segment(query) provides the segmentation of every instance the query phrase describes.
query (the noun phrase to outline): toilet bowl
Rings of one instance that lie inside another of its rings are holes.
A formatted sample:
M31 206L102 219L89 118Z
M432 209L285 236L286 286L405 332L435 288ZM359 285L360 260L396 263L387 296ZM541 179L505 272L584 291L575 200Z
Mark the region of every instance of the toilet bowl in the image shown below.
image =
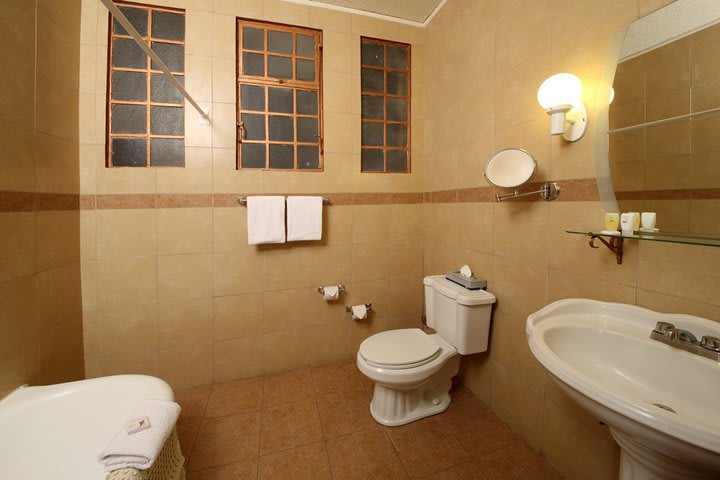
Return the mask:
M496 299L493 295L483 290L472 291L446 280L443 276L432 276L424 278L426 314L429 326L435 328L437 334L428 334L417 328L393 330L383 332L370 336L361 343L356 359L359 370L375 383L373 398L370 405L370 413L376 421L386 426L398 426L442 412L450 406L450 391L452 378L458 373L461 355L480 352L487 350L491 308Z

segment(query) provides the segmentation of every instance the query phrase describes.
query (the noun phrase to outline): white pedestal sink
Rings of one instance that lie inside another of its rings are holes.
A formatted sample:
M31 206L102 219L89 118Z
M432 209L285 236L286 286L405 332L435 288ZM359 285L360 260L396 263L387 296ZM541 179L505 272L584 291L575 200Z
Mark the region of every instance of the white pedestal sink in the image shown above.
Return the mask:
M609 425L612 434L622 449L619 480L663 480L720 479L720 365L717 361L686 352L649 338L657 321L668 322L693 333L699 338L704 335L720 336L720 323L693 316L657 313L640 307L582 299L568 299L553 303L528 317L526 331L531 352L551 374L560 387L589 412Z

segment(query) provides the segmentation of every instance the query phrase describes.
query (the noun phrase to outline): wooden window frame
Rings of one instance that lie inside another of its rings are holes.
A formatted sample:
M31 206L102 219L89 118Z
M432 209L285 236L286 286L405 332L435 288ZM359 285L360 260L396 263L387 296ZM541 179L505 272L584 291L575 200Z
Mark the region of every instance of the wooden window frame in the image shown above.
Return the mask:
M386 90L382 93L363 91L361 82L361 96L366 95L383 97L383 105L384 111L382 120L372 119L363 119L361 111L361 122L383 123L383 146L366 146L361 144L361 155L363 149L383 150L384 167L383 171L363 171L361 162L361 173L384 174L407 174L412 173L411 140L411 129L412 111L411 107L412 93L411 89L412 67L412 48L411 44L369 37L361 36L360 41L360 49L364 42L380 44L385 47L384 63L383 67L363 64L361 54L360 73L362 77L362 69L367 68L382 71ZM387 72L396 72L407 73L408 91L407 96L387 94ZM387 121L387 102L388 98L406 99L408 104L407 121ZM396 46L407 48L408 54L408 66L407 70L388 68L387 46ZM398 124L407 126L407 147L387 147L387 124ZM407 152L407 171L388 171L387 150L403 150Z
M322 73L323 41L322 30L238 17L236 17L236 169L252 171L307 172L324 172L323 77ZM308 90L317 92L318 104L318 143L298 142L297 118L313 118L317 116L296 113L296 90ZM269 115L287 116L293 119L294 141L269 141ZM269 87L279 87L293 90L293 113L269 112ZM241 110L241 85L265 87L265 111ZM241 117L242 113L264 115L266 136L265 140L243 140L244 129ZM294 165L292 169L270 168L270 148L271 144L294 145ZM242 143L265 144L265 168L242 167ZM268 55L292 58L293 79L279 79L268 76ZM268 30L293 33L293 53L285 54L268 51ZM242 55L244 51L264 54L264 77L245 75L242 71ZM243 26L264 29L264 50L243 49L242 30ZM318 146L319 150L318 169L298 169L298 146ZM315 37L316 53L314 58L296 55L296 34ZM296 59L313 60L315 64L315 82L295 80L296 72Z
M162 106L182 109L185 115L185 99L180 104L151 102L151 94L152 74L164 75L163 71L152 69L152 58L146 54L146 67L142 69L123 67L114 67L112 54L113 48L113 39L117 38L134 40L131 35L118 34L114 32L113 16L109 13L108 42L108 53L106 103L106 168L142 168L135 166L113 166L111 156L112 138L146 138L146 168L185 168L177 166L155 166L151 165L150 153L151 149L151 139L156 138L181 139L184 143L185 135L151 135L151 106ZM146 134L111 134L111 113L113 104L138 105L146 106ZM147 81L146 101L112 100L112 74L113 70L146 73ZM147 37L143 37L150 48L153 42L181 45L185 51L186 41L180 41L152 38L152 11L162 11L186 15L186 11L183 9L123 1L113 1L119 7L126 7L141 8L148 11ZM185 70L181 72L170 71L173 75L185 78ZM187 38L187 29L184 36Z

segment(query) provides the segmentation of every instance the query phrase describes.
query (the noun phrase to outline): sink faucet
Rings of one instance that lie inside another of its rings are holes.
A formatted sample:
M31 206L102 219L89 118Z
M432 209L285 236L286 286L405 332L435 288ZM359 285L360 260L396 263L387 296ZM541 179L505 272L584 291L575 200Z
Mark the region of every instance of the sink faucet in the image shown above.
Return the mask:
M703 336L699 342L696 336L687 330L676 328L672 323L664 322L657 322L655 329L650 333L650 338L680 349L720 362L720 338L708 335Z

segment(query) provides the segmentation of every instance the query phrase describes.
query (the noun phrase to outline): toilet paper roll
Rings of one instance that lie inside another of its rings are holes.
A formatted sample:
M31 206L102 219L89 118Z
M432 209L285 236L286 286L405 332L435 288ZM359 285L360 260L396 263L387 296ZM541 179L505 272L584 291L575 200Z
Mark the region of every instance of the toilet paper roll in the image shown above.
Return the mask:
M324 287L323 288L323 299L326 301L330 301L337 300L339 296L339 290L338 286L326 286Z
M366 318L367 318L367 307L364 305L355 305L351 307L352 318L356 320L362 320Z

